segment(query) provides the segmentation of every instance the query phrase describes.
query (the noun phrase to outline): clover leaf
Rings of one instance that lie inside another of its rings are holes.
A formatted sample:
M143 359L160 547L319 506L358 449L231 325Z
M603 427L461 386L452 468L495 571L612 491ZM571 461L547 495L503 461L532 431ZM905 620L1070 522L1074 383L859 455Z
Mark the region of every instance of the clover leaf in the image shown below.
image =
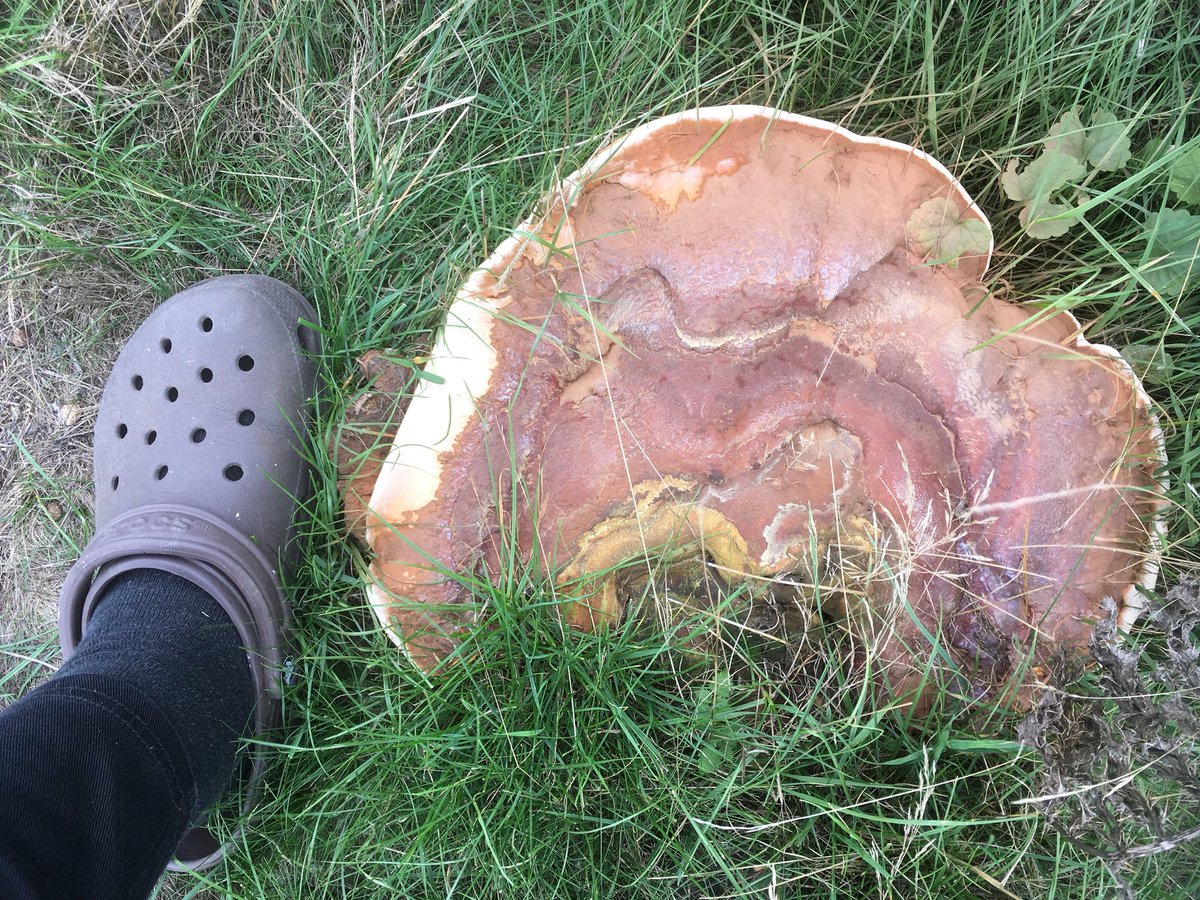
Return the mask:
M914 243L928 259L956 268L960 265L960 257L967 254L986 254L991 246L991 231L984 222L972 215L964 216L958 205L949 199L938 197L925 202L914 211L907 223L907 228Z

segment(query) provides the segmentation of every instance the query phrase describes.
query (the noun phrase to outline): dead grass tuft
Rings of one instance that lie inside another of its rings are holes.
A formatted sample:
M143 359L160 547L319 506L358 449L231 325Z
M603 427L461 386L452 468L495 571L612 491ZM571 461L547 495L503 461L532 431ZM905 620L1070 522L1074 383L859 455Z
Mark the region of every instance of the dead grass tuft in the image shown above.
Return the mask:
M67 269L0 272L0 330L10 338L0 346L0 519L5 525L0 531L0 645L52 632L59 584L92 527L91 432L104 379L122 343L156 300L142 288L101 267L79 266ZM10 335L19 329L25 339L14 343Z
M1161 854L1200 838L1200 765L1195 748L1200 736L1200 581L1185 579L1149 608L1144 625L1128 640L1116 627L1116 606L1110 602L1106 618L1097 624L1089 649L1096 671L1084 674L1077 660L1064 660L1056 679L1063 689L1045 691L1017 730L1023 742L1037 750L1045 764L1039 797L1031 801L1045 813L1047 820L1070 844L1105 861L1112 875L1120 900L1132 900L1137 895L1122 871L1137 860Z

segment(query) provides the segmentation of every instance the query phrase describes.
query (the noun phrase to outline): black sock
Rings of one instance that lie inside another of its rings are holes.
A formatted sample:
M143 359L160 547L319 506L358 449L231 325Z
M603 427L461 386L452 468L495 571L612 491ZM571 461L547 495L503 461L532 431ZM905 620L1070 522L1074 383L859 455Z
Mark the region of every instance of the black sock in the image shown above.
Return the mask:
M113 676L132 686L158 706L173 724L182 743L196 784L197 816L212 806L229 788L235 769L239 739L252 735L255 689L245 650L233 622L214 598L182 577L156 570L140 569L119 576L100 599L75 654L59 671L58 676L88 674Z

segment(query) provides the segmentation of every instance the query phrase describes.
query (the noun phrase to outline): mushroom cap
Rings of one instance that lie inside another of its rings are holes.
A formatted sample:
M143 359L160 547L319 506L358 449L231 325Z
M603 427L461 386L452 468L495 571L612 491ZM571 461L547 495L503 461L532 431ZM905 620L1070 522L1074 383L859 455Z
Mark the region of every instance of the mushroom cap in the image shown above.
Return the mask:
M829 123L759 106L702 108L653 121L604 148L560 184L459 290L397 433L371 493L367 538L375 554L368 596L386 631L422 669L434 668L477 620L480 609L455 573L498 574L514 553L552 573L570 599L563 614L579 628L614 621L625 613L616 573L631 561L701 555L726 583L840 579L839 604L878 659L881 692L919 700L939 659L976 694L1015 695L1056 646L1084 647L1105 596L1120 598L1122 626L1129 627L1155 577L1162 443L1145 392L1117 352L1088 342L1069 311L1026 309L998 298L981 283L993 247L987 219L949 171L923 152L893 141L856 135Z

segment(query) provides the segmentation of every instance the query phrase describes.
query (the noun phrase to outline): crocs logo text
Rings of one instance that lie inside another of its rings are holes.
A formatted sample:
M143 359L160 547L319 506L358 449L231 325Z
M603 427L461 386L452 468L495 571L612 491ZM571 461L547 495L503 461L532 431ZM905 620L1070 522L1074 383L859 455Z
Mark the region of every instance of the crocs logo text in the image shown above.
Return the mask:
M113 526L121 532L140 530L148 528L153 530L166 531L186 532L191 530L193 526L192 520L184 516L165 513L157 513L146 515L138 515L124 520Z

